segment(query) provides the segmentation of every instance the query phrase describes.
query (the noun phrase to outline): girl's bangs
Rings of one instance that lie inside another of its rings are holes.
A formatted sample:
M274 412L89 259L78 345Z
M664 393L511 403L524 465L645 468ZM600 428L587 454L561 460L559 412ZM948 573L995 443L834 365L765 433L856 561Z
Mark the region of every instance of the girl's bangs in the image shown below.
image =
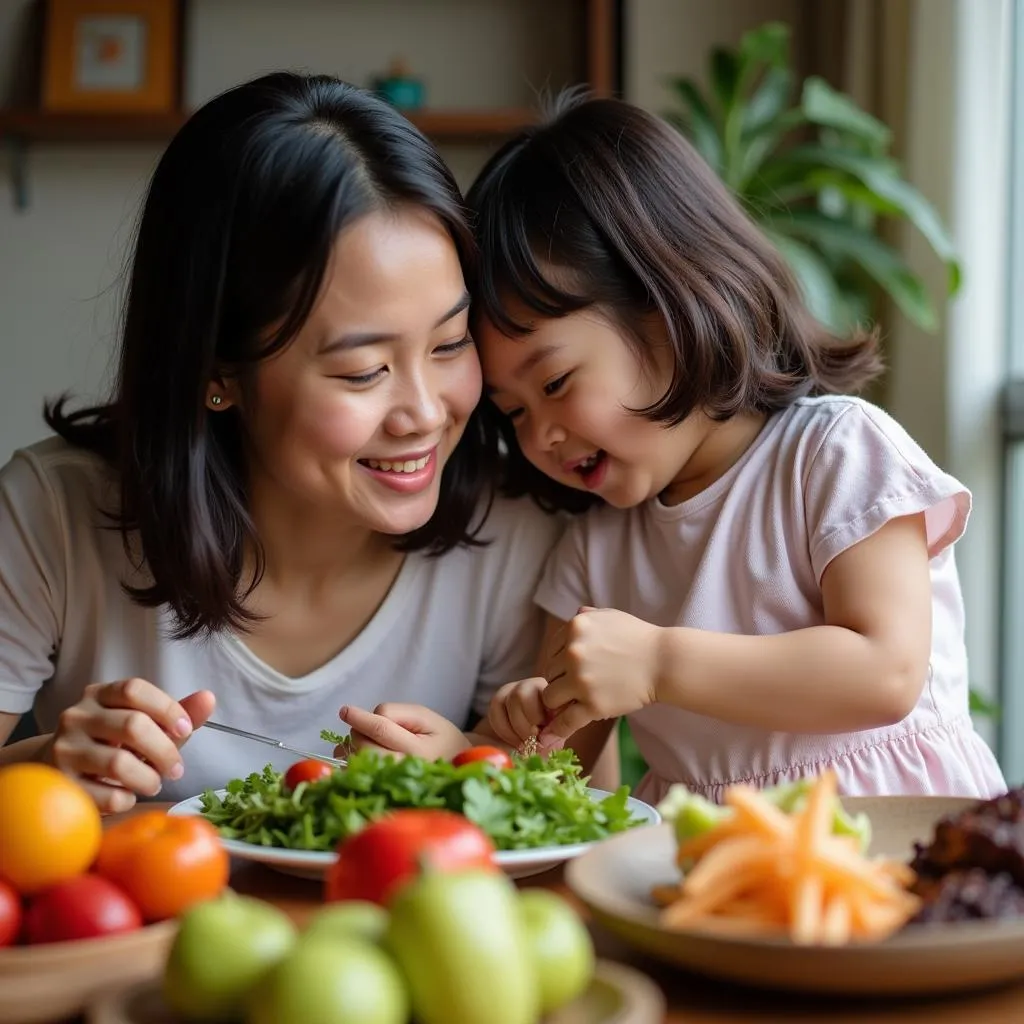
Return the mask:
M565 280L572 276L571 271L561 268L551 240L543 239L528 217L526 204L513 202L505 196L488 206L478 225L482 251L476 300L478 314L492 322L503 334L512 337L530 333L534 314L545 319L560 318L592 305L592 298L564 288ZM535 254L539 251L548 253L548 259L542 262ZM534 205L534 220L543 220Z

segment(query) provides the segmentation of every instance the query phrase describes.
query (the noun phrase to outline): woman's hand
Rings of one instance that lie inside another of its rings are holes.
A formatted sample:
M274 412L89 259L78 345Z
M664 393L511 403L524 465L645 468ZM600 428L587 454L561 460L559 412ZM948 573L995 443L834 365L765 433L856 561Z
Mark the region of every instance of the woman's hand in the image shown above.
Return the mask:
M103 814L128 811L136 803L136 795L155 796L160 792L163 779L181 779L184 769L178 748L211 716L216 702L212 692L198 691L178 702L146 680L132 678L118 682L90 685L85 689L82 700L62 712L57 728L40 752L40 757L80 783L90 793Z
M565 644L551 656L546 673L548 684L540 694L548 716L540 737L541 745L549 748L594 721L621 717L655 702L661 663L661 628L621 611L610 609L583 608L565 627Z
M373 749L383 753L398 755L413 755L427 760L450 759L462 750L471 746L471 742L459 728L443 716L421 705L396 703L385 703L377 706L372 713L356 707L348 706L341 709L338 716L350 727L351 746L355 749Z

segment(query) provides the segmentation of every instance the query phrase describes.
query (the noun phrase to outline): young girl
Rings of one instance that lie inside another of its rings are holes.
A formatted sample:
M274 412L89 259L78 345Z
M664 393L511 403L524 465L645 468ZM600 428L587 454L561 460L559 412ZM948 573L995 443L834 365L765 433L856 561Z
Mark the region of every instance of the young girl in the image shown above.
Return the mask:
M637 795L657 801L674 781L717 799L729 783L771 784L833 768L846 794L955 794L981 798L1006 790L999 767L970 720L962 601L952 548L968 521L971 496L880 409L848 395L880 370L873 333L841 341L810 316L783 261L686 141L665 123L621 101L570 99L547 123L522 133L493 158L470 191L483 255L476 291L475 331L490 397L506 419L512 455L522 452L524 485L543 505L579 512L547 565L535 598L549 614L550 657L544 676L502 687L491 706L488 722L498 737L515 746L539 731L542 745L590 736L624 714L651 769Z

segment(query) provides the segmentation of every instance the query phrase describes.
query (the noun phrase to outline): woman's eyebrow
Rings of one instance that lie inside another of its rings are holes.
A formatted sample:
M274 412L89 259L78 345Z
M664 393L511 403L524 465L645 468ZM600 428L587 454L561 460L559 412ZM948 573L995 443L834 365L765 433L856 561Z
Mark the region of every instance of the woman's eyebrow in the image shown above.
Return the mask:
M349 332L321 347L320 354L325 354L340 350L346 350L398 340L401 335L385 332ZM464 292L458 301L434 323L432 329L437 329L468 308L471 302L469 292Z

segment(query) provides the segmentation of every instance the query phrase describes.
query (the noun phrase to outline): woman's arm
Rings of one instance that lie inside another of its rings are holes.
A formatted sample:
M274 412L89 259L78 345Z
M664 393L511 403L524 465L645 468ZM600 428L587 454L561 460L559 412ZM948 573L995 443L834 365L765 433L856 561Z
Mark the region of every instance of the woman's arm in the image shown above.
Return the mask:
M51 737L47 735L30 737L8 745L4 745L15 730L21 718L20 714L0 712L0 766L26 761L33 761L38 759L44 747Z
M561 668L564 674L544 692L544 703L554 709L576 700L544 730L553 737L569 735L592 720L624 713L657 700L709 717L768 730L827 733L862 730L900 721L916 706L926 679L931 646L931 581L924 518L921 514L894 520L835 558L822 573L822 597L826 624L771 636L741 636L680 627L660 628L610 610L586 611L573 620Z

